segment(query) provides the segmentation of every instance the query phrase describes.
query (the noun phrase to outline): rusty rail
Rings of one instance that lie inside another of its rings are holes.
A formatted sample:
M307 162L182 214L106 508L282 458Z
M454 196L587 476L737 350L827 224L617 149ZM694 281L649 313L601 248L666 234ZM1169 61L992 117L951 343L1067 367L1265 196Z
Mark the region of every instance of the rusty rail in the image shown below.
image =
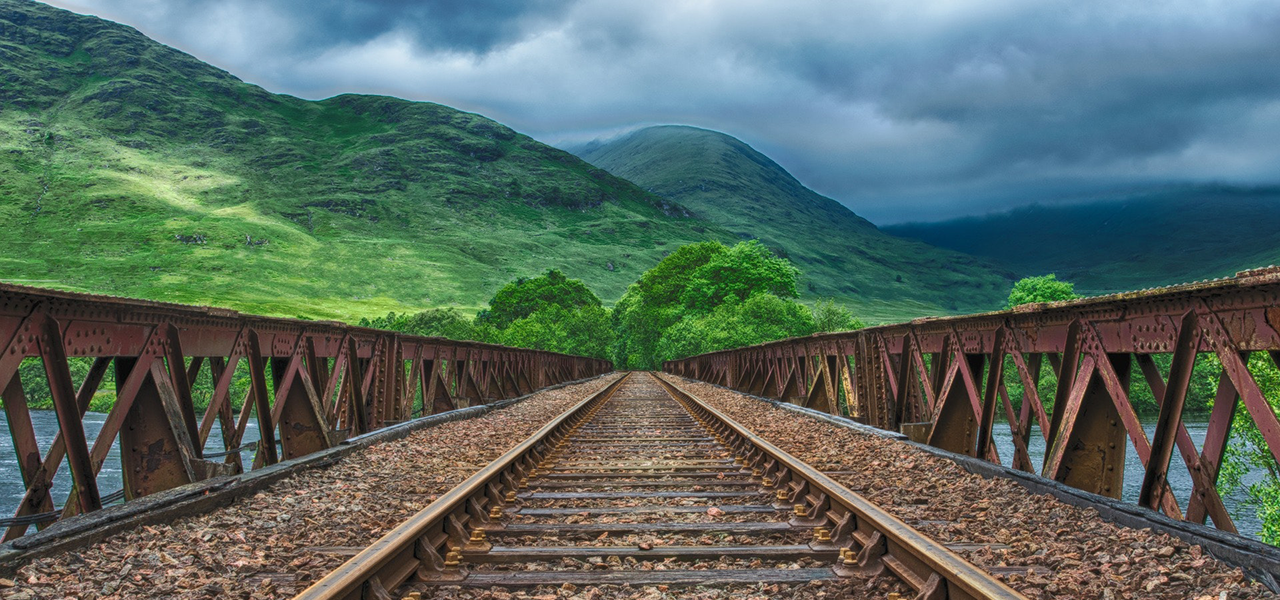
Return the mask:
M470 549L473 530L490 521L492 512L496 508L500 510L542 460L569 431L612 395L631 374L627 374L572 407L545 425L531 436L473 475L362 551L350 560L295 597L300 600L321 600L342 599L353 600L390 598L389 592L413 578L431 581L447 581L461 576L457 570L457 558L451 548Z
M95 478L117 438L123 470L123 497L127 500L216 476L244 471L239 449L249 420L255 412L260 435L251 469L332 447L342 440L414 417L518 396L551 385L610 372L609 361L487 344L412 336L332 322L260 317L223 309L78 294L0 284L0 393L27 493L4 537L5 541L24 535L30 524L48 525L41 515L70 516L96 510L104 503ZM43 453L37 443L19 366L27 359L36 359L56 410L60 431ZM89 447L82 419L110 368L114 372L116 401L94 443ZM51 490L53 477L65 458L74 483L64 506L58 510ZM192 391L206 363L212 379L212 394L207 412L197 416ZM234 414L230 395L238 366L250 382L239 415ZM205 445L216 423L222 432L223 452L204 453ZM69 360L91 361L86 378L73 382Z
M1008 419L1015 448L1012 466L1100 495L1121 498L1126 449L1133 448L1145 468L1139 503L1174 518L1203 524L1209 517L1220 530L1237 531L1215 488L1234 416L1241 402L1261 434L1272 457L1280 461L1280 422L1249 368L1249 354L1265 352L1272 363L1280 366L1280 269L1270 268L1241 272L1233 278L1059 303L1026 305L1014 310L958 317L930 318L850 332L797 338L666 362L664 371L853 418L879 428L902 431L916 440L957 453L1000 462L991 437L999 411ZM1222 366L1204 445L1197 450L1182 419L1194 363L1202 356L1215 356ZM1129 398L1136 363L1137 378L1149 387L1160 408L1156 429L1149 440ZM1173 454L1180 456L1194 486L1185 504L1176 499L1166 479ZM1027 448L1033 424L1038 424L1048 449L1041 465L1034 465ZM1047 362L1057 380L1051 411L1037 392ZM1013 369L1025 392L1016 411L1006 387L1005 369ZM1167 376L1159 365L1168 360Z
M838 574L844 569L855 572L886 573L901 580L912 588L920 599L1021 599L1026 598L984 571L859 495L747 429L723 413L662 378L658 378L665 388L703 422L708 424L741 459L743 467L763 479L768 487L776 488L779 503L793 507L798 517L791 522L828 529L832 545L846 549L844 563L837 566Z
M574 572L531 573L496 571L468 573L462 561L489 562L489 552L513 550L492 546L487 535L513 525L498 523L505 511L519 511L518 490L539 485L535 480L566 446L611 438L600 432L580 436L574 431L592 422L630 374L577 404L297 596L298 600L368 600L399 597L407 591L441 585L518 587L592 581L646 586L656 576L654 571L618 571L601 578ZM939 544L673 385L657 378L663 389L718 438L740 465L730 470L778 492L774 509L797 515L782 525L799 530L811 528L816 536L808 551L840 556L834 567L807 569L797 575L814 578L887 576L902 581L922 599L1024 599L1022 595ZM766 569L744 571L745 578L731 576L735 571L675 570L666 572L672 585L737 581L754 582L778 574ZM677 546L634 550L646 556L717 556L743 550L732 546ZM526 560L545 560L578 547L554 547L514 553ZM749 527L762 523L715 523L711 525ZM615 432L612 439L630 439L635 433ZM587 552L604 553L610 548L586 547ZM745 546L766 551L777 549L771 546ZM549 530L573 525L547 524ZM660 524L678 530L683 524ZM610 461L593 453L593 461ZM618 482L609 485L628 486L635 482ZM675 434L683 441L692 433ZM629 547L612 547L626 553ZM645 492L632 492L639 499Z

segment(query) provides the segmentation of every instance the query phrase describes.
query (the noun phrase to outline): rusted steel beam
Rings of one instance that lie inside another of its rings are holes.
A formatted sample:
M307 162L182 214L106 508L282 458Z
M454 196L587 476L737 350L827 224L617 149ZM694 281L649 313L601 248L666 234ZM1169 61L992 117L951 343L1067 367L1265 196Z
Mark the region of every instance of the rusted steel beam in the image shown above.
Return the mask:
M1146 468L1140 503L1176 518L1184 518L1167 481L1170 458L1176 449L1194 484L1185 519L1202 523L1209 516L1220 529L1235 531L1215 488L1236 407L1241 404L1262 435L1267 450L1280 465L1280 421L1250 369L1249 353L1265 351L1280 366L1280 268L1244 271L1229 279L1049 304L1026 305L1013 310L965 316L917 319L911 322L774 342L671 361L664 365L665 371L709 381L710 365L731 365L731 387L782 400L806 377L835 378L832 369L805 370L806 361L795 362L792 356L832 356L840 366L846 411L852 418L880 428L926 431L929 444L998 462L991 439L996 414L1003 409L1014 437L1014 467L1117 498L1122 488L1124 454L1132 450ZM1204 446L1198 453L1181 421L1193 365L1199 355L1215 356L1223 368ZM1149 441L1130 399L1130 381L1134 363L1161 406L1155 435ZM1039 424L1047 449L1042 465L1034 465L1027 449L1033 424ZM1046 357L1057 381L1051 408L1039 390ZM1016 407L1006 387L1006 371L1013 369L1024 390ZM1153 360L1157 355L1169 356L1173 366L1167 384ZM813 402L814 407L836 414L840 409ZM828 393L810 387L812 401Z
M1154 510L1159 507L1167 484L1167 473L1177 435L1181 427L1181 415L1190 385L1193 367L1201 333L1195 313L1190 311L1182 320L1172 360L1168 383L1160 399L1160 412L1151 443L1152 452L1146 466L1138 502Z
M59 423L59 431L66 442L66 451L77 501L75 508L82 512L96 510L102 506L96 480L97 469L91 460L82 421L82 413L79 411L68 365L61 327L58 322L46 315L37 320L35 328L41 357Z
M452 386L478 404L490 397L505 398L578 377L595 376L613 370L608 361L485 344L406 335L332 322L269 318L221 309L79 294L0 284L0 390L27 492L16 516L30 517L56 511L52 477L64 460L70 463L74 485L61 512L66 516L97 509L101 503L95 479L109 451L118 440L125 469L123 482L127 499L156 492L181 484L243 469L241 442L252 413L257 415L261 439L252 464L259 467L326 448L348 437L411 417L418 392L423 394L423 413L455 409ZM27 359L40 360L58 415L59 431L42 458L31 427L19 366ZM110 366L116 368L116 400L92 447L88 446L81 419ZM192 387L207 362L213 390L206 413L197 414ZM234 382L247 373L249 384L238 419L232 412ZM93 360L87 376L77 391L71 378L71 360ZM221 425L225 451L205 456L204 447L215 425ZM13 525L4 539L21 536L29 526ZM46 515L35 521L41 527L49 521Z

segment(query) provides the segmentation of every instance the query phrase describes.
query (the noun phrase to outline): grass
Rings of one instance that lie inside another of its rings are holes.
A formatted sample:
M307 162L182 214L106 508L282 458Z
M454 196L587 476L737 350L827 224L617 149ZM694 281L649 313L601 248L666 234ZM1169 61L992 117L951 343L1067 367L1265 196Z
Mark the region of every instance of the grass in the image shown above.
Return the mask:
M680 244L732 235L681 214L681 210L631 184L485 118L439 105L348 94L315 103L269 93L119 25L25 1L0 0L0 221L11 234L0 239L0 280L73 290L222 306L263 314L353 320L360 317L439 306L476 310L502 283L555 267L582 279L606 298L617 298L638 275Z

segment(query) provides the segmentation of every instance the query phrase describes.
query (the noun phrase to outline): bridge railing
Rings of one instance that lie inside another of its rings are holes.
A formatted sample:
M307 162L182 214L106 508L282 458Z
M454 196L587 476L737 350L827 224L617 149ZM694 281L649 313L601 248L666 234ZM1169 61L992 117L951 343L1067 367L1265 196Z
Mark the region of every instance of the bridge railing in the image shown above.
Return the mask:
M1145 469L1138 502L1175 518L1202 523L1209 517L1222 530L1237 531L1216 488L1237 407L1242 403L1272 458L1280 462L1280 421L1251 370L1250 354L1265 353L1269 369L1280 364L1280 270L1270 268L1241 272L1233 278L1059 303L1026 305L1014 310L956 317L918 319L908 323L792 339L666 362L665 371L849 417L880 428L903 431L915 440L958 453L1000 463L992 434L995 427L1010 427L1014 446L1013 467L1105 496L1121 498L1126 453L1131 447ZM1221 363L1204 442L1198 449L1182 420L1196 360ZM1144 384L1160 409L1154 432L1149 438L1131 399ZM1193 485L1189 498L1180 502L1167 482L1172 455L1177 454ZM1034 465L1028 449L1035 424L1046 442L1043 460ZM1011 402L1009 387L1022 388L1019 406Z
M608 361L494 345L414 336L332 322L269 318L220 309L68 293L0 284L0 392L26 492L14 518L6 520L5 541L23 535L32 524L40 528L59 518L100 509L105 500L136 498L218 475L243 472L242 451L253 450L252 469L329 448L350 437L418 416L518 396L547 386L612 371ZM59 432L43 450L38 444L27 395L37 388L53 400ZM90 447L83 418L104 380L114 378L115 402ZM114 445L119 445L123 491L102 495L96 478ZM54 476L65 458L73 483L64 507L55 507ZM209 408L197 415L194 390L203 370ZM241 445L249 420L256 420L260 438L256 444ZM222 449L206 452L206 443L215 425L221 429ZM241 408L234 412L232 392L243 388Z

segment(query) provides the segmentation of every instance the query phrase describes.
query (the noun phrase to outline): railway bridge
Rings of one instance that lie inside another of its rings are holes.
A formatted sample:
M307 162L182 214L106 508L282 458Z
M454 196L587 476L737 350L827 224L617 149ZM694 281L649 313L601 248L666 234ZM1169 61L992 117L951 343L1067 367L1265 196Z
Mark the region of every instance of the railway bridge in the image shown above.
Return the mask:
M1280 550L1239 534L1218 483L1234 442L1280 457L1274 374L1280 363L1280 270L1262 269L1220 280L976 315L927 319L722 351L666 363L662 373L617 372L603 360L310 321L261 317L225 310L0 285L0 389L13 450L12 473L25 487L0 546L0 597L369 598L1002 598L1262 598L1279 591ZM1189 391L1208 372L1216 394L1201 440L1184 421ZM31 409L35 396L49 397L58 431L41 439ZM1159 410L1154 426L1141 422L1135 399L1150 396ZM114 393L109 413L88 419L95 394ZM1126 479L1126 466L1135 456L1142 476Z

